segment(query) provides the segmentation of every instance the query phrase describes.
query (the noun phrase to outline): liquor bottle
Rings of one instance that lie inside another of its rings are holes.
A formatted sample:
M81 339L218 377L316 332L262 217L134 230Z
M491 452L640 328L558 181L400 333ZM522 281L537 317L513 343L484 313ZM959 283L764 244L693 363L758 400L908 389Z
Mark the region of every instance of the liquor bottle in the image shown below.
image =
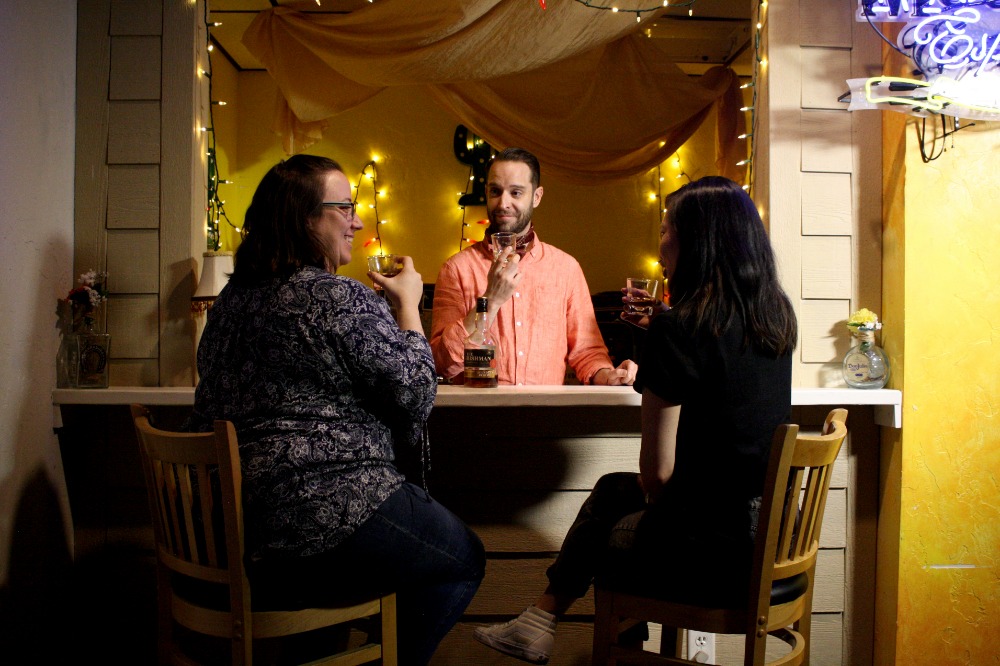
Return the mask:
M860 329L853 333L859 343L846 354L842 365L844 378L849 387L863 389L880 389L887 383L890 375L890 366L888 357L884 350L874 342L875 330Z
M490 388L498 386L496 362L496 349L487 329L488 323L488 299L484 297L478 297L476 303L475 329L466 339L464 343L464 385L473 388Z

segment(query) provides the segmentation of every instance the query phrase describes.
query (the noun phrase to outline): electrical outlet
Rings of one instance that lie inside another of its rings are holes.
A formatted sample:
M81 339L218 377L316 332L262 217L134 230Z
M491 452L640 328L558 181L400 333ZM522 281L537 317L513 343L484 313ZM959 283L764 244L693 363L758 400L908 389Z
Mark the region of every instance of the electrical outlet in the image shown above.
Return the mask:
M715 645L715 634L688 630L687 633L687 658L697 663L714 664L716 660Z

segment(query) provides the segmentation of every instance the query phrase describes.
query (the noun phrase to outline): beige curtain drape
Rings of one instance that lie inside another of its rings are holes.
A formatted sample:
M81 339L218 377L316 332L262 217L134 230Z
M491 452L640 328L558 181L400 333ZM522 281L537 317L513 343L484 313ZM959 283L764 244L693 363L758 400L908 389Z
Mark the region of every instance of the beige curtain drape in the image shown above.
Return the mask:
M319 139L330 118L365 101L388 86L421 85L473 132L495 147L520 146L535 152L546 171L585 184L601 178L622 178L641 173L666 160L697 129L715 104L717 111L717 173L739 180L743 169L735 164L745 156L736 136L742 131L741 97L735 72L720 66L697 78L689 77L667 59L651 39L645 37L635 15L597 10L569 0L551 0L546 10L527 0L381 0L347 15L304 14L280 7L261 12L242 37L245 45L265 65L280 91L274 126L287 153L300 152Z

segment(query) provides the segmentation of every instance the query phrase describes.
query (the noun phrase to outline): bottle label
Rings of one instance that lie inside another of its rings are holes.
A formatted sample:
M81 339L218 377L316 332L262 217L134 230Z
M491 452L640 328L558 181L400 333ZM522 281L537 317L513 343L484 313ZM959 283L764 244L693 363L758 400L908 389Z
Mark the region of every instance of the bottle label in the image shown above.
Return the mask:
M489 379L496 378L497 374L495 355L495 349L480 348L478 349L466 349L464 352L464 375L466 379Z
M866 382L871 380L871 365L869 357L866 354L855 352L848 355L845 361L845 367L850 376L857 381Z

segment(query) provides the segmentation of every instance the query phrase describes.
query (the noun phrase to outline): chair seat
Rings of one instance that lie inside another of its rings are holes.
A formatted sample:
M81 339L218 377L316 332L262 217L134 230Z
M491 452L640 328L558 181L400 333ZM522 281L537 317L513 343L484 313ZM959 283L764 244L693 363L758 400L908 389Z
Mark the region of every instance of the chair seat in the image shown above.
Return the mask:
M771 586L770 602L772 606L789 603L803 596L807 592L809 583L807 574L803 572L794 576L775 581Z

